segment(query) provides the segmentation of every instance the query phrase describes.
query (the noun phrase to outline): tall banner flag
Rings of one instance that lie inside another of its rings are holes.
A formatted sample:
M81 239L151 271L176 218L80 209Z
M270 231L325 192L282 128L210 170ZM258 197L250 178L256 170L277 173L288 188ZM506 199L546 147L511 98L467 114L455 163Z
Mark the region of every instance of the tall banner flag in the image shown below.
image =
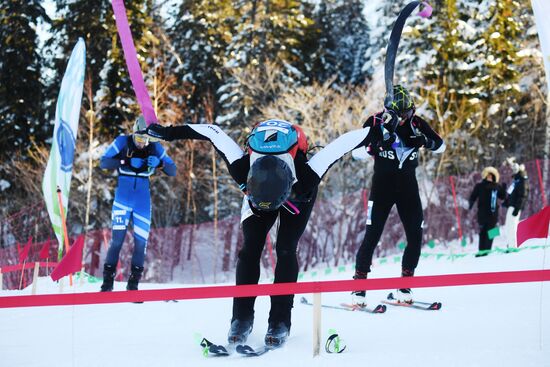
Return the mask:
M550 102L550 23L547 18L550 13L550 1L546 0L531 0L533 11L535 16L536 26L541 47L545 69L547 84L547 101ZM546 134L545 153L545 157L550 157L550 108L547 107L546 118ZM549 173L548 172L548 165L545 161L544 168L544 176L545 180L548 180ZM543 203L545 206L547 203Z
M67 213L68 202L72 172L72 168L76 142L83 89L85 69L85 41L80 37L73 50L63 77L56 107L55 123L50 154L42 184L42 189L48 212L56 237L59 243L58 259L61 259L63 250L64 236L62 225L61 211L59 205L57 193L57 187L61 191L63 207L63 212Z

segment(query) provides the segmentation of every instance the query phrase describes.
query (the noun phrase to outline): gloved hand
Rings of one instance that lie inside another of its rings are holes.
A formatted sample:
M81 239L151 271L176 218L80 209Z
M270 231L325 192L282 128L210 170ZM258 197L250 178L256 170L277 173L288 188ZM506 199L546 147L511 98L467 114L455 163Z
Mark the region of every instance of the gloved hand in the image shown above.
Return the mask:
M130 159L130 165L132 168L139 169L143 167L144 163L144 159L140 158L139 158L134 157Z
M383 113L382 115L383 125L384 129L386 129L390 135L394 134L397 126L399 122L399 117L396 112L390 109L386 109Z
M513 213L512 211L512 216L516 217L517 216L518 216L520 210L518 209L520 208L514 208Z
M166 140L167 136L167 134L166 127L156 123L153 123L148 126L143 132L145 134L149 135L151 138L159 140Z
M147 163L148 167L156 168L157 167L160 165L160 160L158 157L154 156L149 156L147 159Z
M425 135L421 134L420 135L416 135L404 137L400 137L406 147L414 148L418 148L422 147L427 146L427 140L428 140Z
M371 155L375 155L379 152L392 149L392 145L396 139L396 134L388 134L387 131L384 135L380 134L380 137L377 139L372 141L367 148L367 152Z

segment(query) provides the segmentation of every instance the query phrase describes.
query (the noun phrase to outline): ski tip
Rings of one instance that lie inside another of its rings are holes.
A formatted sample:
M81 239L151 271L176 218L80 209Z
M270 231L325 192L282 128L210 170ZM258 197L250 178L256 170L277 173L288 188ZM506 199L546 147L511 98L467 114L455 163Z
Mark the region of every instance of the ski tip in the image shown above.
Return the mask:
M254 357L259 356L274 348L271 348L267 346L262 347L258 349L254 349L248 345L239 344L241 345L237 345L236 350L237 353L248 357Z
M440 310L442 306L441 302L436 302L432 303L429 307L429 309L434 310Z
M373 311L373 313L385 313L387 309L386 305L382 305L381 304L377 305Z

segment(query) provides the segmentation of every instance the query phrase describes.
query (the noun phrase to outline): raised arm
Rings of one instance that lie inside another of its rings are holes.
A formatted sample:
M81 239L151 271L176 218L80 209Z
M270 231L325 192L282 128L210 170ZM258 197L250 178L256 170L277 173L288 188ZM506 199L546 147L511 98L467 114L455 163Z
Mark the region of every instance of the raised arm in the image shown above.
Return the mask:
M147 127L145 133L153 138L169 141L184 139L202 140L206 140L210 141L226 162L228 166L244 156L245 154L236 142L232 139L217 125L205 124L190 124L175 126L164 127L157 124L152 124Z
M319 182L331 166L344 155L354 149L368 144L371 137L369 133L372 130L368 127L355 130L346 133L337 138L316 154L307 162L307 164L317 176Z
M425 138L425 142L424 147L436 153L442 153L446 150L446 146L443 140L431 127L426 121L416 115L414 118L418 128Z

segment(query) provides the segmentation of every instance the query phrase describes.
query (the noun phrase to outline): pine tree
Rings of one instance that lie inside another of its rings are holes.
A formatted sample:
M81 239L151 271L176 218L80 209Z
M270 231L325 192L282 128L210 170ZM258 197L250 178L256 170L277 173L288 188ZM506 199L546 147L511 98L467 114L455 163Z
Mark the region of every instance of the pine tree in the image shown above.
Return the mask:
M50 21L39 1L2 0L0 8L0 132L1 157L15 151L28 147L32 139L39 141L45 138L47 131L43 125L43 94L44 86L42 82L42 60L39 54L36 26L39 21Z
M421 69L418 87L420 97L417 105L422 107L419 112L430 121L435 130L447 139L447 151L442 155L440 168L471 170L479 155L479 149L483 149L482 145L477 143L475 133L482 126L479 117L482 112L482 107L479 103L479 80L481 75L478 45L475 41L478 36L477 32L469 32L473 28L464 21L456 0L441 0L432 5L439 10L432 15L434 19L429 22L422 33L423 37L422 41L427 42L434 51L421 47L416 47L418 57L424 53L429 56L425 67ZM428 103L423 107L422 102Z
M489 1L489 14L487 28L483 36L486 45L485 58L485 66L486 74L481 83L484 93L484 100L487 106L487 120L486 139L494 142L494 149L486 158L489 162L499 164L511 144L515 142L518 131L513 131L513 120L518 114L519 82L519 66L521 62L518 52L521 44L519 37L523 26L518 16L520 8L519 2L512 0L500 0L498 1Z
M55 40L51 43L51 47L60 50L61 59L56 60L56 70L61 77L63 68L59 66L64 63L78 37L84 37L87 48L87 74L91 77L95 103L99 107L98 118L98 125L101 131L111 135L120 133L124 131L123 122L128 121L133 121L139 113L139 108L132 88L114 18L110 0L89 1L83 0L57 0L57 5L60 16L54 23L53 29L57 36ZM153 22L151 13L153 5L152 0L125 1L129 24L143 72L147 73L149 60L148 56L152 46L157 40L150 31Z
M315 68L318 79L323 82L335 77L338 84L362 84L370 72L372 74L372 69L364 70L364 66L367 61L367 51L370 47L369 26L364 18L362 1L324 0L319 4L319 8L315 15L315 19L319 34L317 54L318 63Z
M378 68L384 66L386 48L391 32L394 23L403 6L407 3L405 2L389 1L381 1L375 10L376 14L378 15L376 23L370 34L370 47L367 49L365 69L372 73Z
M215 113L215 106L211 106L211 101L221 83L221 71L223 67L224 54L234 28L234 11L230 0L217 1L201 1L185 0L179 7L174 24L169 33L175 53L170 65L176 74L184 90L185 97L181 102L187 109L189 117L195 121L207 120L212 123L212 117L208 116L210 112L208 110L213 108Z
M276 91L266 89L261 95L247 95L246 87L239 80L240 75L253 73L267 84L269 76L267 72L271 64L279 68L278 78L286 83L288 88L308 82L308 77L311 67L304 62L307 58L303 51L308 49L304 44L304 40L308 40L310 29L313 23L311 19L307 16L310 5L298 0L254 0L250 1L238 0L233 4L240 17L237 22L237 27L227 50L225 65L227 73L225 77L225 83L218 90L220 113L216 119L217 123L232 126L243 124L250 125L248 120L258 114L257 107L275 98Z

